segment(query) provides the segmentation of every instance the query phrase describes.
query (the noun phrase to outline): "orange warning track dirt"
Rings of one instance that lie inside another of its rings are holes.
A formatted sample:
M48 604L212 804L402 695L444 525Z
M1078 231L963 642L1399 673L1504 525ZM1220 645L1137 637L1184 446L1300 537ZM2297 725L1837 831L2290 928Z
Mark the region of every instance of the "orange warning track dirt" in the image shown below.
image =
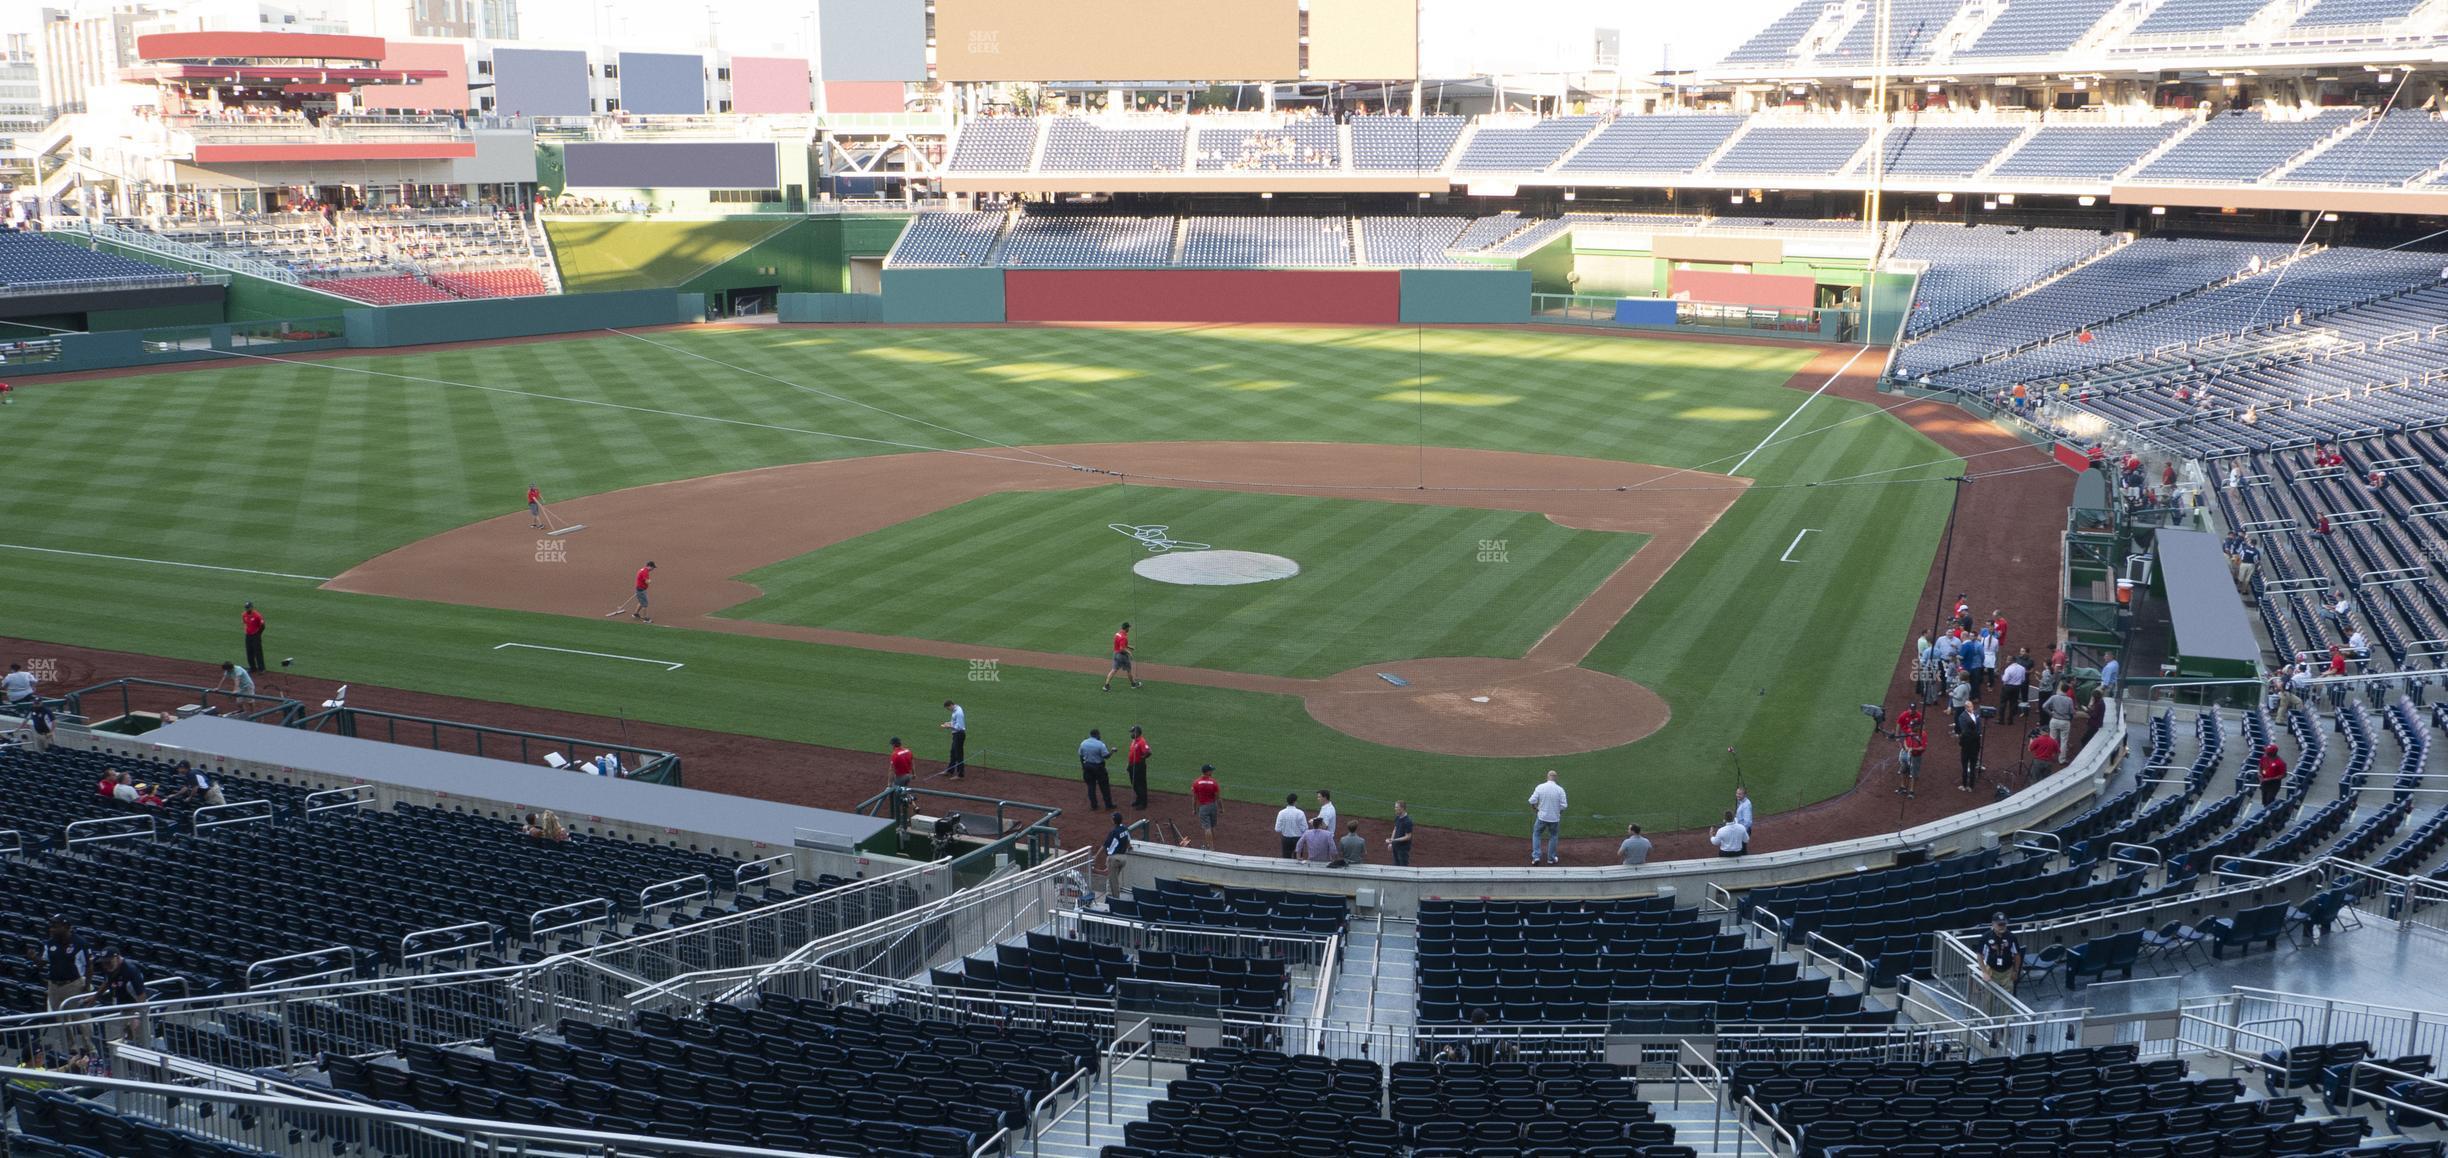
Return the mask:
M1071 445L907 454L795 464L638 487L553 504L560 524L584 523L588 530L565 540L566 564L538 567L536 538L523 510L411 543L353 568L326 586L351 592L600 618L627 594L630 573L645 559L663 562L652 603L658 624L1067 671L1103 673L1106 659L714 617L760 592L735 576L990 494L1086 488L1144 478L1159 485L1536 512L1573 528L1646 533L1651 539L1520 659L1424 657L1313 680L1208 669L1142 664L1142 678L1299 696L1319 722L1364 739L1417 750L1464 755L1557 755L1617 746L1649 735L1668 719L1666 703L1648 688L1576 665L1741 495L1750 480L1629 463L1507 452L1348 444L1197 442ZM1375 676L1397 666L1412 683L1398 689Z

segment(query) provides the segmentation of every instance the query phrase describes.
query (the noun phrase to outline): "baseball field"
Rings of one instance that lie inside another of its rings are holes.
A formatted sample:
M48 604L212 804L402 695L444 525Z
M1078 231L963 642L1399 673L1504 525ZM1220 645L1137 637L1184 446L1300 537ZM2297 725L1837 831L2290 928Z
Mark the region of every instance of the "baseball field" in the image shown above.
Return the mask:
M1865 726L1855 706L1884 696L1934 556L1959 459L1873 406L1811 391L1844 357L1801 348L1517 330L735 328L669 330L311 361L249 360L184 371L35 384L1 417L16 448L0 562L12 636L194 660L237 659L240 603L264 610L272 653L319 677L878 752L898 733L932 754L943 699L967 705L975 764L1050 776L1042 799L1071 804L1080 737L1141 724L1158 743L1163 788L1211 760L1232 799L1257 803L1326 784L1351 815L1382 816L1402 797L1426 825L1514 833L1528 785L1554 767L1572 790L1571 832L1700 825L1724 805L1734 758L1763 809L1780 811L1843 792L1859 773ZM1142 562L1211 548L1277 557L1297 572L1239 585L1187 585L1143 576ZM1129 619L1143 688L1100 691L1111 632ZM654 624L614 614L651 558ZM528 484L542 490L563 533L528 526Z

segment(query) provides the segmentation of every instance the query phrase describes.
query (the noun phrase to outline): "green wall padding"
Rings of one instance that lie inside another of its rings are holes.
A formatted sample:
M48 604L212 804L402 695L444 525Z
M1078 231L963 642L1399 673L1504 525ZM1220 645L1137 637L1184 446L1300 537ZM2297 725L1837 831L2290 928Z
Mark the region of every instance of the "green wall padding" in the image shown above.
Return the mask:
M346 316L347 341L354 348L386 347L580 332L615 327L669 325L682 320L681 299L665 289L626 292L545 296L416 304L352 310Z
M883 299L882 295L835 293L805 294L786 293L779 296L776 313L780 321L787 323L876 323L884 320Z
M223 268L191 263L105 242L95 242L96 249L186 272L229 275L226 300L227 318L210 320L255 321L310 317L338 317L344 310L361 307L363 303L310 289L233 272Z
M1519 270L1410 269L1402 271L1400 318L1404 324L1517 324L1529 322L1533 273Z
M883 321L890 323L1002 323L1005 319L1003 270L997 269L885 269L883 273Z

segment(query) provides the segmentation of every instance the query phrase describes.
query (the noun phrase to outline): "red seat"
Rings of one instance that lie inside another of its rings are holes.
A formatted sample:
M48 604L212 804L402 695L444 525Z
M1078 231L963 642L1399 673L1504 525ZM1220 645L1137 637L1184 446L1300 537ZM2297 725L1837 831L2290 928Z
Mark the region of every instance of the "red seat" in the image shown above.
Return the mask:
M402 275L311 280L303 283L307 287L377 305L384 305L457 300L451 293L414 277Z

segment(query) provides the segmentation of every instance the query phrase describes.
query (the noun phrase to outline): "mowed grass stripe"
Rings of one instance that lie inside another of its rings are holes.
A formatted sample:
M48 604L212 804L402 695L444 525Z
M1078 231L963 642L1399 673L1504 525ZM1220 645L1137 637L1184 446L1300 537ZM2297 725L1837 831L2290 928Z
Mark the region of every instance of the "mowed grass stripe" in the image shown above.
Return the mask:
M768 593L727 613L738 617L1039 651L1088 652L1124 619L1143 625L1137 642L1150 662L1316 678L1376 660L1447 654L1517 656L1645 540L1639 536L1569 530L1534 514L1308 497L1139 487L1101 487L1082 491L992 495L754 572L745 578ZM1287 581L1234 587L1188 587L1149 580L1132 573L1146 549L1108 528L1108 522L1169 526L1173 537L1287 555L1305 568ZM995 567L932 575L919 596L907 582L915 558L975 544L998 562ZM1477 560L1477 543L1500 539L1522 556L1502 565Z

